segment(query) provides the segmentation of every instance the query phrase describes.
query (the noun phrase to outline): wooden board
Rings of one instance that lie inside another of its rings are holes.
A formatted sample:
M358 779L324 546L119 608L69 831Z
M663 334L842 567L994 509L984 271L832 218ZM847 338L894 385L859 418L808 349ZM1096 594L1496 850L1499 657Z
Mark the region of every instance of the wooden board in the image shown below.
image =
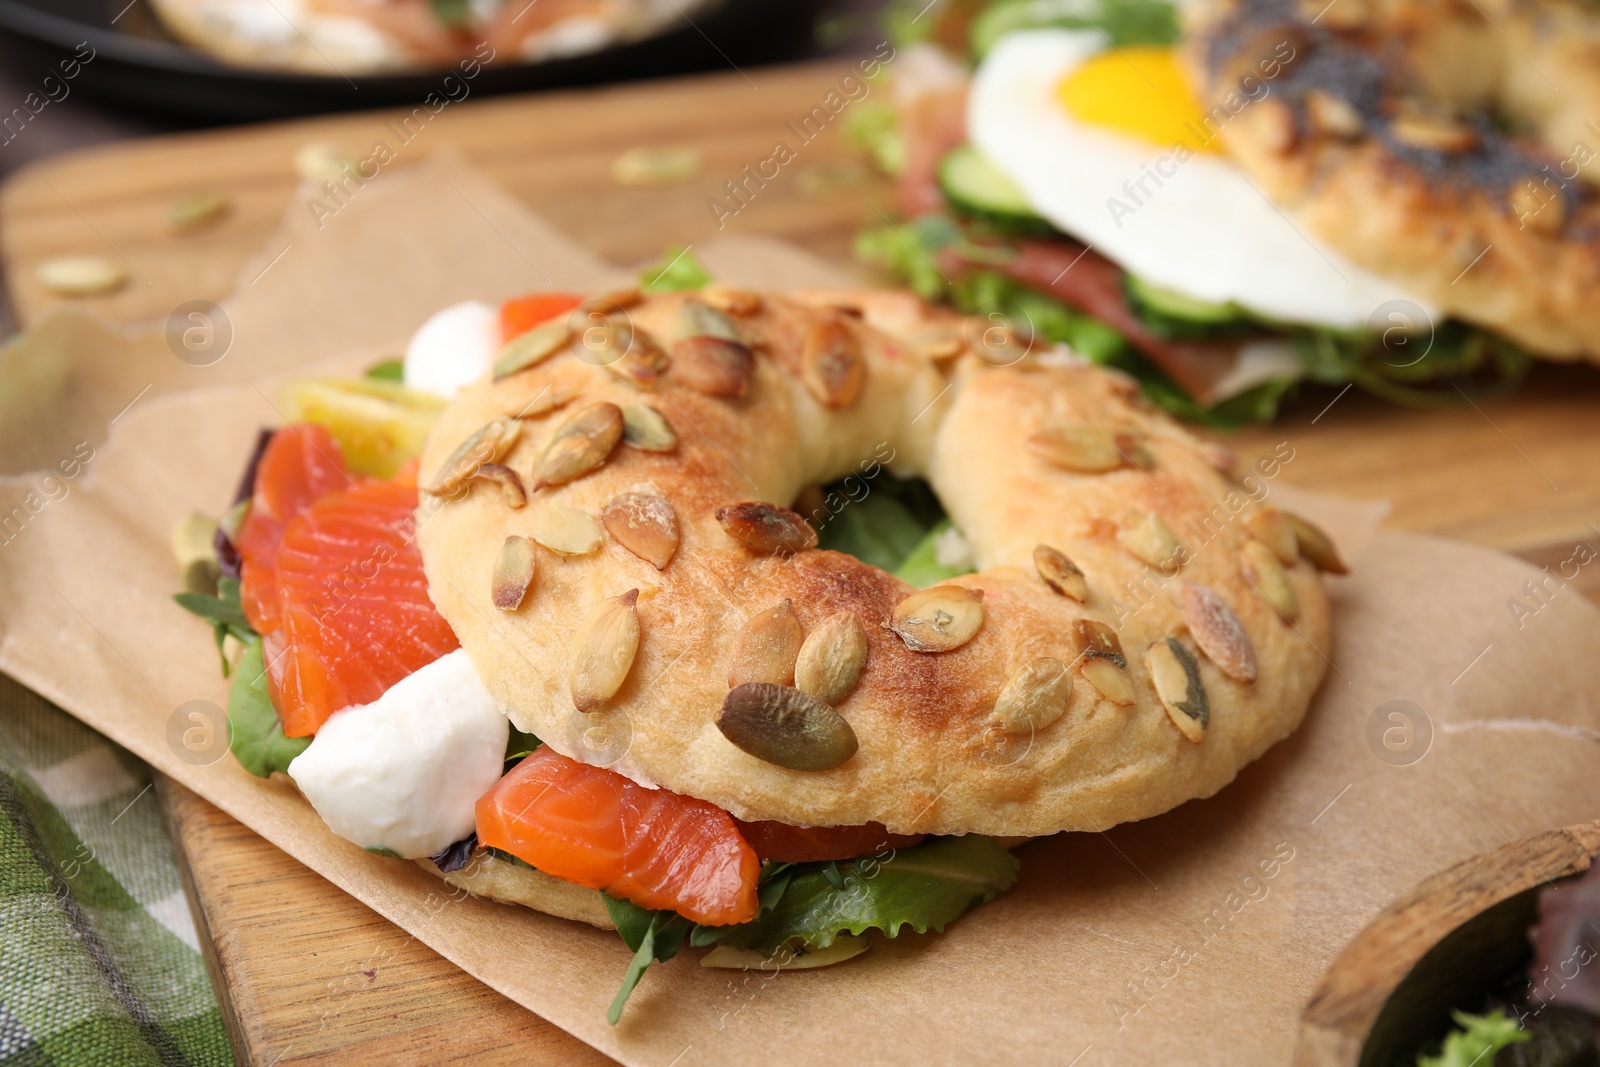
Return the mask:
M14 307L25 326L62 302L38 286L33 271L44 257L82 253L121 256L136 274L121 293L84 302L114 321L163 319L181 301L223 297L287 210L310 210L296 198L292 153L309 140L334 140L365 152L379 139L397 148L400 165L444 148L459 152L569 233L619 263L654 258L667 246L708 240L720 231L708 201L726 195L725 185L770 156L777 139L796 140L787 124L812 111L849 68L825 64L717 75L619 88L451 105L401 147L393 113L375 113L133 142L56 159L18 174L0 193L0 243ZM426 948L179 787L166 790L178 849L189 862L200 918L217 940L215 965L243 1061L280 1065L387 1057L418 1062L460 1057L483 1063L591 1063L604 1058L456 971ZM1279 475L1284 481L1358 497L1392 499L1390 526L1491 544L1556 570L1580 539L1600 547L1600 436L1591 430L1600 403L1600 376L1586 368L1548 367L1509 399L1424 411L1391 407L1355 392L1309 391L1274 426L1232 435L1230 442L1246 461L1288 445L1295 455ZM747 201L722 232L771 234L847 263L853 233L893 210L891 190L846 149L836 120ZM666 188L624 188L610 178L611 163L625 149L649 145L696 147L705 163L693 182ZM164 222L174 198L202 188L226 193L233 210L219 225L193 235L174 237ZM1600 568L1588 567L1572 584L1600 600ZM350 947L368 945L375 966L350 969Z

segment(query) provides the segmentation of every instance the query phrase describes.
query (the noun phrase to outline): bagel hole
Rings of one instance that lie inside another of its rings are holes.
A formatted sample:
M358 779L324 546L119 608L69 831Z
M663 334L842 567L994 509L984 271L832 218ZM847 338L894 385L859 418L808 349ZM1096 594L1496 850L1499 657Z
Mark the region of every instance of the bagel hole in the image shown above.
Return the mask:
M954 529L940 501L927 481L920 478L898 478L875 459L861 463L858 472L825 485L806 487L791 506L818 530L819 548L842 552L922 588L974 570L960 533Z

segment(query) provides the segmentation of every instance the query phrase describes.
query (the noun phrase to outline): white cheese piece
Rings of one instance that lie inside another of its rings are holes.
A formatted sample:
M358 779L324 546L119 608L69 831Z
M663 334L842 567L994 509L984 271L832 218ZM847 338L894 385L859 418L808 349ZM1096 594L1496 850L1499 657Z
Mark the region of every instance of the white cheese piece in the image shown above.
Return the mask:
M446 308L434 314L417 331L408 344L403 363L403 381L406 386L449 398L487 372L501 346L501 330L498 311L488 305L474 301L467 301Z
M383 847L407 858L430 856L474 831L476 801L500 778L509 734L509 720L482 684L464 650L456 650L399 681L374 702L338 711L322 726L309 747L288 766L290 776L333 832L365 848Z

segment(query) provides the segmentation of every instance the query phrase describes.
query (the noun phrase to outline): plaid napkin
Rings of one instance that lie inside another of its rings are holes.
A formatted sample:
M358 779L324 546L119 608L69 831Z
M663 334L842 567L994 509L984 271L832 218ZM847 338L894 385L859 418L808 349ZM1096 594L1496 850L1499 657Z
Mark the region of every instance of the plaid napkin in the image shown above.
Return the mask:
M139 1065L231 1065L234 1061L145 766L97 734L16 683L0 675L0 1065L124 1067Z

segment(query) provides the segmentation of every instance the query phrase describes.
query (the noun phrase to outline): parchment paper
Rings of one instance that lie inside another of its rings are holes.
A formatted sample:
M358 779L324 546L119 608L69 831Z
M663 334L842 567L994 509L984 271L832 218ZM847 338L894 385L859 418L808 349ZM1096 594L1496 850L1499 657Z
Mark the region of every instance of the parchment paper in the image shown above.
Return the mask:
M1302 1002L1341 944L1402 891L1443 866L1534 832L1600 816L1600 613L1575 591L1548 585L1538 613L1515 620L1505 603L1539 575L1524 563L1474 546L1372 530L1382 508L1294 492L1292 460L1268 489L1337 533L1354 571L1330 582L1336 609L1335 660L1305 725L1215 797L1105 834L1066 834L1021 846L1022 883L939 936L882 939L860 960L832 969L769 976L700 969L693 950L648 974L616 1029L603 1018L630 955L613 935L494 902L448 899L437 880L334 838L287 784L250 778L227 756L194 766L168 736L177 708L192 700L227 701L206 627L171 604L177 576L166 545L173 521L191 510L221 511L258 426L279 421L272 398L283 375L317 364L357 367L375 354L394 351L431 310L469 296L492 300L544 285L585 289L617 274L461 165L444 160L385 175L318 231L298 204L225 307L236 334L227 356L205 368L178 361L160 334L124 334L63 314L0 354L0 461L10 473L0 484L0 667L197 792L506 995L630 1065L760 1062L776 1067L848 1057L862 1063L1276 1064L1288 1059ZM849 281L796 250L748 239L694 249L720 278L750 285Z

